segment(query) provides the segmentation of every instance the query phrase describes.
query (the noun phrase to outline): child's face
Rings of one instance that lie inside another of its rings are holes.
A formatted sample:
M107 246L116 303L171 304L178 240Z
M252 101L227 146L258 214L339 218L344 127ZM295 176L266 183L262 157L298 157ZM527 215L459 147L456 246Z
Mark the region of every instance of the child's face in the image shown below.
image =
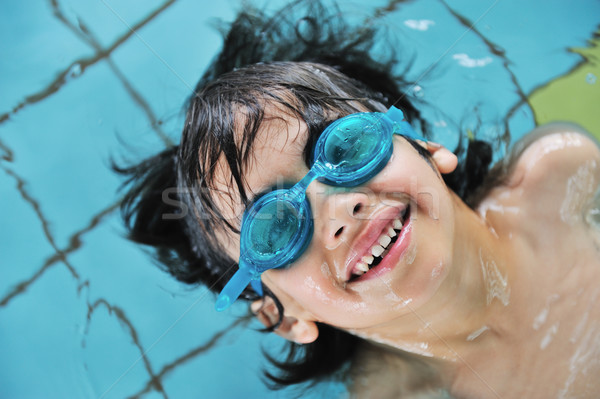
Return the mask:
M404 138L395 135L393 155L387 166L374 178L362 186L349 189L328 186L317 181L310 183L307 193L314 219L314 231L312 241L302 256L289 267L269 270L262 275L263 284L269 287L282 303L288 316L326 323L344 329L367 333L385 327L402 316L425 305L434 295L446 277L452 256L454 224L453 197L443 182L436 168L436 161L427 160ZM309 171L304 161L304 147L309 135L305 123L279 111L272 110L266 116L263 126L253 146L253 155L244 174L250 196L276 186L297 182ZM217 188L232 195L221 195L217 202L223 214L239 226L244 209L239 200L239 194L227 185L228 172L224 167L217 175ZM394 242L389 244L379 264L359 278L357 264L370 256L382 234L389 236L397 218L404 223ZM227 253L234 259L239 259L239 236L221 237ZM268 119L274 115L282 119Z

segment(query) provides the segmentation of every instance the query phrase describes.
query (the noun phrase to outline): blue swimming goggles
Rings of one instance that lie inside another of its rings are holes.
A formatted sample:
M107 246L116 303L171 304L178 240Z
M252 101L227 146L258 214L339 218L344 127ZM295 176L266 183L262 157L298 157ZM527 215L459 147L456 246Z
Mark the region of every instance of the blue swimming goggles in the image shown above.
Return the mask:
M293 262L302 255L311 240L313 232L313 224L310 206L305 196L308 185L315 179L333 186L346 187L354 187L365 183L381 171L388 162L393 151L393 133L414 139L426 141L423 137L417 134L405 119L402 111L392 106L385 114L377 112L352 114L332 122L323 132L317 141L314 150L313 165L305 177L289 189L279 189L262 196L245 211L241 226L239 269L221 291L216 302L216 311L226 310L250 283L256 292L262 296L260 277L264 271L285 266Z

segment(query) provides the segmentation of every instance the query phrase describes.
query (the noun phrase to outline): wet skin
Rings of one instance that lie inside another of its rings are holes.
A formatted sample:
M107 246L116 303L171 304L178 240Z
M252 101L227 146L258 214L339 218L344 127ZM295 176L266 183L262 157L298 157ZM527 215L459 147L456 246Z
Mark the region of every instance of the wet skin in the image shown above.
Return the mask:
M374 346L365 351L364 362L401 351L427 362L439 377L437 383L457 397L478 398L556 397L561 392L589 397L600 389L595 383L600 375L599 350L584 358L585 345L600 347L600 310L598 305L600 274L599 234L584 218L600 180L600 152L596 144L573 125L555 125L533 132L534 139L513 162L507 182L493 190L475 211L470 209L444 185L440 175L455 167L446 150L424 146L434 157L430 164L403 138L394 139L394 155L383 171L365 185L351 189L335 188L313 181L307 192L315 221L313 240L304 254L291 267L264 272L262 280L277 296L285 308L284 324L276 331L285 338L299 342L310 342L319 336L315 321L324 322L364 338ZM252 159L244 175L250 192L257 193L283 182L297 182L309 171L303 160L307 126L286 114L265 124L256 144ZM408 206L410 210L401 234L379 266L358 278L351 278L354 264L376 243L377 236ZM396 370L393 360L384 367L365 367L363 385L355 387L357 393L373 393L384 388L375 382L385 378L392 393L401 391L392 384ZM244 212L236 193L229 190L225 169L217 183L223 192L220 209L233 221ZM226 251L235 260L240 255L237 237L221 233ZM262 306L258 319L267 325L277 319L273 305Z
M341 189L313 181L306 192L314 217L314 234L311 243L301 258L288 268L267 271L261 279L281 300L289 315L298 319L326 322L344 329L370 329L388 325L411 311L407 305L418 307L429 301L445 278L454 238L453 194L446 188L438 171L403 138L395 137L393 158L378 175L366 184L352 189ZM282 182L297 182L308 172L303 156L307 133L305 124L289 117L285 124L275 120L266 126L263 137L259 137L253 159L245 175L250 192L258 193ZM408 206L411 212L403 230L411 230L398 239L380 266L358 279L350 281L352 267L365 255L370 255L370 250L380 235ZM226 250L234 259L239 256L239 242L233 237ZM239 205L229 212L239 215L244 211Z

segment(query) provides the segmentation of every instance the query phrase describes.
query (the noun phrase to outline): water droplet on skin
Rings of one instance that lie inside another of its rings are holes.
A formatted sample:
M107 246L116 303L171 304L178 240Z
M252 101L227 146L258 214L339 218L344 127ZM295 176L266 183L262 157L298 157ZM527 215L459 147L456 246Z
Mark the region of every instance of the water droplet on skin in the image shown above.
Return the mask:
M595 84L597 80L597 77L591 72L586 75L586 83L591 84Z
M570 225L577 223L583 216L580 211L584 206L587 200L594 192L595 188L594 181L594 177L597 172L598 166L594 159L583 164L573 176L569 177L567 182L566 195L560 209L560 216L562 221Z
M378 175L381 179L385 179L389 173L389 171L384 169L383 171L378 174Z
M559 327L559 323L557 322L548 329L545 334L540 343L540 349L545 350L552 341L557 332Z
M417 253L417 246L416 242L412 242L409 246L406 251L404 257L404 259L407 265L412 265L415 260Z
M480 247L479 252L479 256L482 269L483 278L487 293L487 303L489 306L494 298L495 298L501 301L504 306L508 306L510 295L510 288L508 285L507 277L502 275L498 267L493 259L484 258L482 249Z
M467 341L472 341L476 339L481 335L488 330L489 330L489 327L484 325L484 326L473 332L467 337Z

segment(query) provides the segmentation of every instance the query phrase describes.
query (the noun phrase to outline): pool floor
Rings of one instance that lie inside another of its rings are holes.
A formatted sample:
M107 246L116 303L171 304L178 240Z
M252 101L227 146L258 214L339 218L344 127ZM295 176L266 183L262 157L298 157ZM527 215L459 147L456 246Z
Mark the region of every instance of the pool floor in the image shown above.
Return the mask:
M235 1L90 1L60 0L35 3L0 2L1 53L0 74L0 249L0 398L287 398L299 393L293 389L270 392L259 379L265 363L260 349L268 348L272 353L284 344L277 336L258 333L259 323L243 317L248 310L240 303L220 315L213 312L214 296L202 287L193 289L180 285L155 266L145 250L127 241L118 210L120 179L109 170L110 160L140 159L178 141L184 117L182 106L208 62L219 49L222 41L214 26L215 18L230 22L242 3ZM600 139L600 45L600 3L596 0L545 0L449 1L402 1L344 2L341 9L358 22L382 24L391 32L412 64L406 77L417 82L410 94L436 105L424 113L436 126L436 139L452 147L452 132L458 128L475 131L483 138L507 127L513 141L538 125L559 119L580 123ZM303 398L346 397L343 385L325 384L304 394ZM268 2L273 7L283 2Z

